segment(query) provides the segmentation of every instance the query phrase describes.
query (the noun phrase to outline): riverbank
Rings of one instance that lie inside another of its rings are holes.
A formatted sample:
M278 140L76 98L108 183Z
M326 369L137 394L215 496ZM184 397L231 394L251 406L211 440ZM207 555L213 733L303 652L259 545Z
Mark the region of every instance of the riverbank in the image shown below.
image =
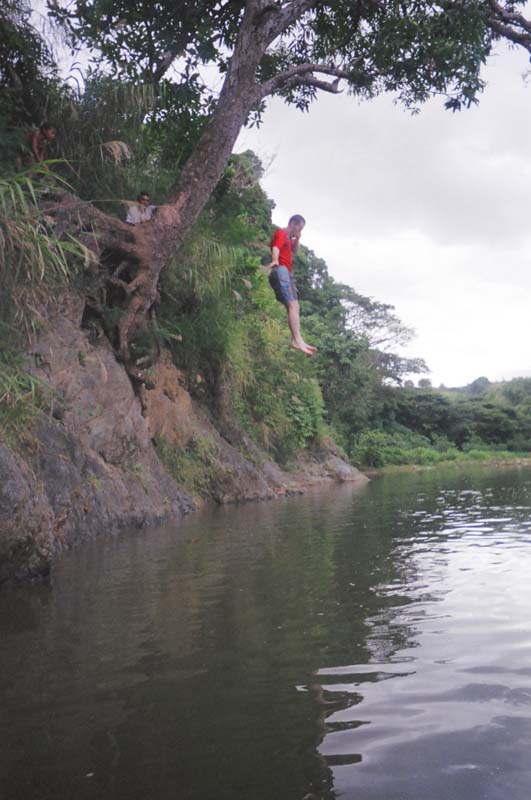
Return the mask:
M149 374L154 388L134 387L106 337L95 338L82 327L84 299L69 292L54 305L37 339L25 355L27 369L40 387L41 407L17 444L0 442L0 583L48 576L57 554L95 536L128 528L143 528L178 519L211 500L221 504L268 499L301 492L322 481L367 482L367 478L343 459L340 451L330 442L303 452L288 472L272 460L230 418L216 416L210 407L191 396L186 387L186 376L175 366L165 350Z
M388 474L407 473L433 471L453 469L458 470L473 467L499 468L520 466L531 468L531 453L529 456L521 455L516 455L510 458L503 457L481 458L468 458L441 461L434 464L415 464L389 465L377 468L373 467L360 467L361 471L370 478Z

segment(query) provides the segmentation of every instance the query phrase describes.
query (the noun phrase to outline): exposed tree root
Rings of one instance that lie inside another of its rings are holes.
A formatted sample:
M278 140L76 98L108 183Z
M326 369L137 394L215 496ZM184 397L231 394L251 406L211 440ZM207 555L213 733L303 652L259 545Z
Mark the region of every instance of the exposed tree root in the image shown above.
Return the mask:
M168 248L161 247L161 224L146 223L138 226L131 226L98 210L88 203L69 193L65 193L45 203L43 210L53 222L55 234L61 239L70 234L87 249L89 261L95 266L96 275L93 284L97 296L87 299L88 308L101 322L103 329L115 348L118 356L134 383L152 388L152 384L143 371L155 361L157 356L144 357L138 362L134 361L131 354L131 340L134 334L146 329L149 321L154 319L156 306L160 301L158 286L160 273L168 258ZM123 313L113 331L109 324L106 313L111 308L119 308Z

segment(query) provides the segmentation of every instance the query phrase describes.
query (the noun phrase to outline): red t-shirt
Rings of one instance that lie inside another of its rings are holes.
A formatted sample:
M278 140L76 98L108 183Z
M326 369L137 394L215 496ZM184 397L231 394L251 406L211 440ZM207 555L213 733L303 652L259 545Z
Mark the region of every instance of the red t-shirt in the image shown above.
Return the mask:
M274 234L270 246L271 248L276 247L279 249L279 265L285 266L291 273L293 269L292 262L292 243L285 229L277 229Z

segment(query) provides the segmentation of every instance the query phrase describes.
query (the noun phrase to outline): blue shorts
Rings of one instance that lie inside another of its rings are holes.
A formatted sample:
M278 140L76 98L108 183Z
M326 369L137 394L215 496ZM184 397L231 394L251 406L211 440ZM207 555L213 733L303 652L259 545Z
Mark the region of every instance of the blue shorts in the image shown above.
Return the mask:
M298 299L298 295L294 276L290 272L287 267L281 266L271 268L269 278L269 282L275 293L276 299L285 305Z

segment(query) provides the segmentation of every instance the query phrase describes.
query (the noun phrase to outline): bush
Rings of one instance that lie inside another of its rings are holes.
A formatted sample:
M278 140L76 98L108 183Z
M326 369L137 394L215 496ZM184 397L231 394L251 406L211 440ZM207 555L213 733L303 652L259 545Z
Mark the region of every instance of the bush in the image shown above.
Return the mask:
M493 451L489 452L485 450L472 449L472 450L467 451L467 457L474 460L486 460L493 457Z
M441 453L435 450L425 447L421 447L412 451L413 463L424 465L428 465L438 463L443 460Z
M44 402L41 384L37 379L24 370L22 365L17 363L16 359L8 354L3 354L0 358L0 440L4 439L10 446L16 447L21 438L28 429L33 419L42 407Z
M441 452L433 448L428 439L408 431L389 433L378 430L371 430L358 435L350 452L351 457L355 463L361 466L380 467L388 465L417 464L426 464L437 463L442 460L448 450L452 451L446 442L446 450Z
M208 497L214 493L219 469L216 463L217 450L214 443L204 436L194 436L185 447L169 443L163 439L157 440L156 445L159 456L174 479L192 494Z
M408 431L402 431L390 433L379 430L370 430L359 435L350 451L351 458L358 466L373 467L379 468L388 465L433 465L450 461L456 462L469 458L475 460L485 460L498 455L497 451L483 448L476 448L464 453L441 437L433 444L426 438ZM499 457L504 457L501 452Z

